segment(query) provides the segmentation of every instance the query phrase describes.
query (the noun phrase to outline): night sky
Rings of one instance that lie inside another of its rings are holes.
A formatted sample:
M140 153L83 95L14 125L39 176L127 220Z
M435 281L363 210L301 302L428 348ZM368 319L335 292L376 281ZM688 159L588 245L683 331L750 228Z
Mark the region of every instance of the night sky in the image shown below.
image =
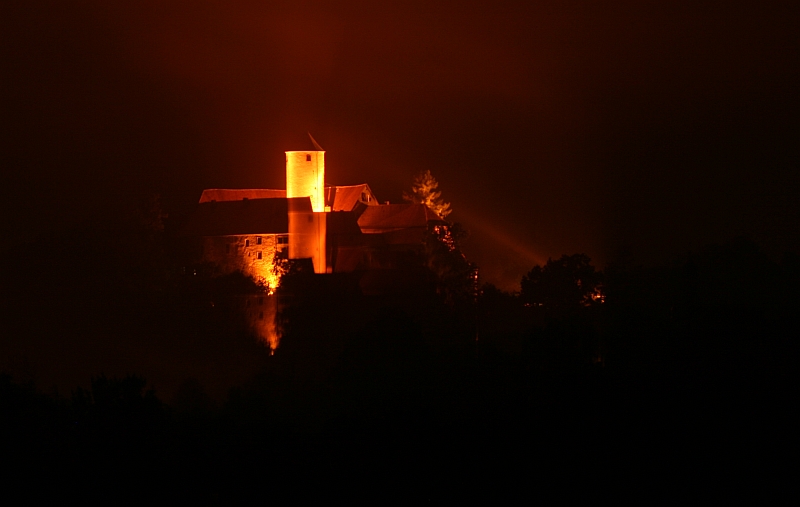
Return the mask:
M111 213L134 196L158 192L175 217L189 211L204 188L284 188L284 150L311 149L307 131L326 149L328 184L369 183L380 201L400 202L415 173L430 169L454 211L450 217L472 232L464 250L482 269L484 280L512 290L533 265L565 253L587 253L600 268L624 251L645 264L747 234L773 256L800 248L800 29L797 2L666 1L562 2L375 1L102 1L4 2L0 10L0 92L2 127L1 248Z

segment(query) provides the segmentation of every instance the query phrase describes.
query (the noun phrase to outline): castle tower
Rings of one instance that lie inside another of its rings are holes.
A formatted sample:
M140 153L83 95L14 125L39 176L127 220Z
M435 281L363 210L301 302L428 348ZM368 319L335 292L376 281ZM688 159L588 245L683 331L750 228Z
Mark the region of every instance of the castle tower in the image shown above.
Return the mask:
M324 174L325 170L324 159L325 151L286 151L286 183L287 197L311 197L312 211L317 212L324 212Z
M327 272L326 259L326 219L324 197L324 151L286 151L286 198L295 198L310 197L311 209L296 209L290 206L289 213L289 259L312 258L315 273L323 273Z

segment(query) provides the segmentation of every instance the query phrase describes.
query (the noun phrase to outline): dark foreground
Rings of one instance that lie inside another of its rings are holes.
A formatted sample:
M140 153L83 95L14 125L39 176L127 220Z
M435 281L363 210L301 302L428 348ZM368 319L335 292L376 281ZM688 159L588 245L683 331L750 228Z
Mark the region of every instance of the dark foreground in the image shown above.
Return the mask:
M748 262L734 263L729 251L658 270L613 266L605 271L606 302L582 307L526 305L523 299L486 286L478 300L445 300L433 289L409 297L365 297L346 281L288 280L288 303L281 308L282 343L274 355L248 331L227 293L243 287L215 281L179 280L157 291L134 285L124 297L99 297L96 286L82 293L76 284L40 284L5 303L4 329L18 341L2 343L5 350L30 358L32 375L13 365L0 378L0 453L4 466L2 496L7 500L180 501L210 503L356 500L378 504L468 501L505 504L581 496L608 501L622 500L751 498L763 502L794 491L796 463L798 294L798 261L792 257L779 266L741 255ZM120 357L142 368L131 375L86 366L93 353L108 366ZM46 374L71 364L84 381L57 385Z
M793 483L796 377L785 349L759 350L730 364L686 364L645 370L592 366L547 372L488 349L457 357L432 358L398 345L403 333L390 336L388 344L344 350L338 362L320 378L275 359L247 384L231 389L225 401L214 401L199 383L187 381L169 403L165 403L136 376L118 379L94 378L90 389L74 391L69 398L37 393L32 385L16 383L7 376L0 379L2 454L6 465L4 494L30 498L86 498L108 503L124 500L183 500L206 503L351 499L383 503L400 501L448 503L454 500L511 501L581 496L600 497L624 495L642 499L735 496L746 493L770 497L786 491ZM391 315L393 330L411 322Z

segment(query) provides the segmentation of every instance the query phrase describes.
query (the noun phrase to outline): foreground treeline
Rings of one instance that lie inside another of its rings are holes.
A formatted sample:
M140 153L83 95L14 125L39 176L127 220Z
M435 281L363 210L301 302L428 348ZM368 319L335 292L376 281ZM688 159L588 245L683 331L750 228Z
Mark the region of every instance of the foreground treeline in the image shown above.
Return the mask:
M698 253L688 254L668 264L652 267L637 265L624 256L601 271L595 269L585 255L566 256L536 267L522 279L519 294L509 294L485 286L479 308L484 338L498 347L523 351L538 358L542 367L568 367L595 362L617 370L651 371L655 370L739 371L757 369L772 361L794 361L788 351L794 350L800 330L796 317L800 311L800 257L787 253L780 262L772 262L751 240L737 239L727 244L712 246Z
M581 490L606 491L615 484L655 491L740 492L744 487L779 492L788 478L787 429L794 419L800 268L796 255L773 263L748 240L712 247L660 267L643 267L623 258L600 271L583 255L564 256L530 270L514 295L485 285L476 299L470 291L446 293L435 279L408 274L419 282L389 295L364 297L354 277L319 277L302 272L287 278L279 294L281 343L274 355L249 330L237 295L259 289L244 278L183 271L170 265L170 246L149 228L136 226L102 236L60 238L66 254L55 264L21 263L31 269L5 274L4 331L15 340L4 348L20 359L3 367L13 375L0 376L0 453L12 467L5 477L9 495L90 497L107 503L120 498L159 498L220 503L246 499L359 498L385 503L398 499L442 501L457 499L508 500ZM54 387L47 374L70 365L76 381ZM140 249L132 261L119 238ZM24 485L32 476L39 482L33 490ZM96 261L85 257L88 242Z

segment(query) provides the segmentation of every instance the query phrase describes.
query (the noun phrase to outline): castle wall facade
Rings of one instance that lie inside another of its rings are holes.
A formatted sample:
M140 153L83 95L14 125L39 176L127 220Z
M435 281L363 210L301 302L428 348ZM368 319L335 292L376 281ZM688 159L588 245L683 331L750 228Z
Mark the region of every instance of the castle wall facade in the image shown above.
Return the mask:
M249 276L273 290L278 286L281 272L280 267L276 265L276 261L286 257L288 245L288 235L243 235L207 236L202 238L202 257L203 261L215 263L224 275L238 270Z

